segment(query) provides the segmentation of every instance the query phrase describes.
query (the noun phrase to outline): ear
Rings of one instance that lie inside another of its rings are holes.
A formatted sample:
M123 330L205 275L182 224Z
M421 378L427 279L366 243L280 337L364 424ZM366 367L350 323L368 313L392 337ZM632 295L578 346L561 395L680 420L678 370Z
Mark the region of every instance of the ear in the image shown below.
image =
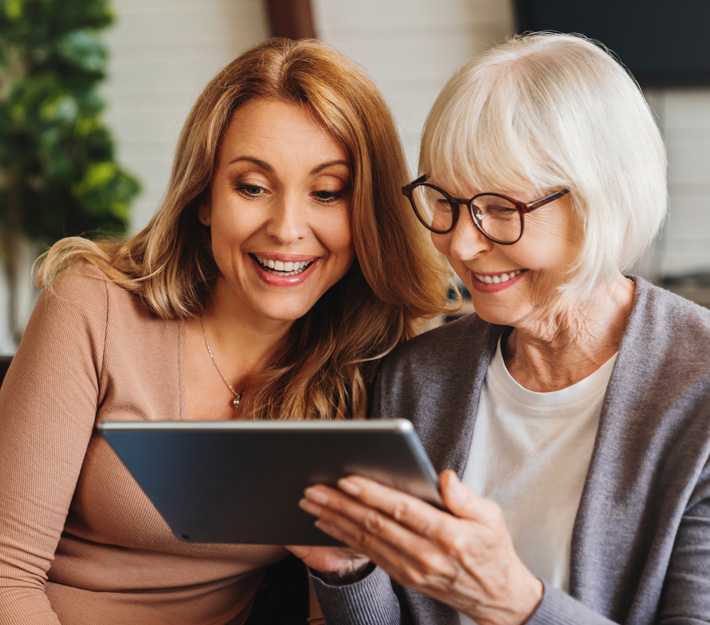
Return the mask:
M205 226L209 227L211 224L211 208L206 202L200 205L198 212L198 217L201 223Z

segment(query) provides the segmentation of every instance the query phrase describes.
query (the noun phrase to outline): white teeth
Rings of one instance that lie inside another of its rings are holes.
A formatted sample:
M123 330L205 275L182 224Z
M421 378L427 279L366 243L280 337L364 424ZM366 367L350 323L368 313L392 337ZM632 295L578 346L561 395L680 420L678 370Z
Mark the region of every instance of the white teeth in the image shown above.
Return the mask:
M522 270L517 270L507 273L500 274L489 276L491 275L486 275L474 273L476 279L487 284L495 284L504 283L514 278L522 273Z
M279 260L268 259L255 256L256 259L261 266L265 269L273 270L270 273L279 273L286 276L295 275L302 272L313 263L315 259L307 261L288 261L284 262Z

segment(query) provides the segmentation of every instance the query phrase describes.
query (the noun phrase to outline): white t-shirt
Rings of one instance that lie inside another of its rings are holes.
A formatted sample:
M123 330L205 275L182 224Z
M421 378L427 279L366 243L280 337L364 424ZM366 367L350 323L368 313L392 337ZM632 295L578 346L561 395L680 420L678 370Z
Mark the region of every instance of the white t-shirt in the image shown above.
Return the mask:
M556 588L568 591L571 536L596 437L603 401L615 360L615 355L588 377L565 389L544 393L530 391L517 383L507 371L499 343L486 376L478 409L469 458L463 474L463 482L478 494L494 501L501 506L518 555L531 572ZM461 625L469 625L474 621L460 614Z

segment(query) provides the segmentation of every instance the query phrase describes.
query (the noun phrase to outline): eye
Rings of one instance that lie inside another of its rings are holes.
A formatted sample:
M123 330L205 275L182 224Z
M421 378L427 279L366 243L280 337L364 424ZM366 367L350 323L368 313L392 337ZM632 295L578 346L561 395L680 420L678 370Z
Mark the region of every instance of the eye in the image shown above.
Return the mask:
M487 212L492 216L505 216L514 214L518 211L513 207L502 204L496 205L490 205L486 207Z
M452 209L451 203L446 199L443 198L436 200L435 207L436 212L444 212L451 213Z
M474 203L474 207L479 214L478 219L487 218L499 220L509 220L517 217L518 211L516 206L511 202L502 197L494 195L483 195L478 197Z
M250 184L238 183L235 188L238 193L243 196L250 199L256 198L265 194L267 190L258 185Z
M335 191L325 190L320 190L312 193L312 195L316 200L322 204L332 204L344 199L344 192L340 190Z

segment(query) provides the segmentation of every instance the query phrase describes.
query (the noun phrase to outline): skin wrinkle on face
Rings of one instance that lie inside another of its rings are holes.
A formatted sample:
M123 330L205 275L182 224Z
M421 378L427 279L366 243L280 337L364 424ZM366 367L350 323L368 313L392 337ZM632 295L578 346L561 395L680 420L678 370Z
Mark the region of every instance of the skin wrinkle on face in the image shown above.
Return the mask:
M503 344L503 355L509 371L516 381L530 390L545 391L566 387L590 373L613 355L624 326L623 313L630 305L634 286L620 274L604 288L583 301L575 292L560 290L575 266L583 245L584 231L567 195L526 215L523 237L513 245L499 245L488 240L476 229L468 211L464 211L453 231L443 235L431 233L432 242L447 259L470 293L473 307L481 318L492 323L514 327ZM474 273L511 273L519 270L523 272L503 285L486 285L475 279ZM525 202L533 201L549 190L524 192L499 191ZM472 197L477 191L464 187L461 197Z
M474 309L487 321L505 325L541 326L549 319L551 310L565 308L564 298L556 288L565 281L568 269L572 267L581 246L581 235L567 198L563 197L524 216L524 232L520 241L511 245L498 245L485 238L476 228L467 210L463 210L453 231L444 235L432 233L431 238L438 250L444 254L471 294ZM507 288L495 293L482 293L475 288L477 281L473 275L477 272L488 274L517 272L524 270ZM529 202L539 197L539 192L504 192L524 202ZM480 191L465 189L464 197L471 197Z

